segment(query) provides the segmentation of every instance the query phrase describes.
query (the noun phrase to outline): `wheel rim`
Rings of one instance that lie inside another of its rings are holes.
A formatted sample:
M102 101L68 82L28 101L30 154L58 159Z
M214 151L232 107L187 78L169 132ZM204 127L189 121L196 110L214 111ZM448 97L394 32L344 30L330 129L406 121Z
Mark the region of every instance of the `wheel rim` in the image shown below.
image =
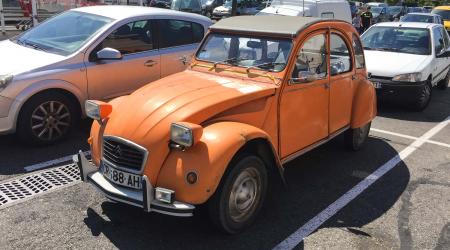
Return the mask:
M50 141L58 139L66 133L70 126L71 116L70 112L67 106L61 102L55 101L50 101L41 104L32 112L31 121L31 128L34 135L41 140Z
M259 172L255 167L250 167L241 172L233 184L229 200L229 205L230 215L231 219L237 222L242 222L248 219L254 211L259 201L259 198L261 194L261 177Z

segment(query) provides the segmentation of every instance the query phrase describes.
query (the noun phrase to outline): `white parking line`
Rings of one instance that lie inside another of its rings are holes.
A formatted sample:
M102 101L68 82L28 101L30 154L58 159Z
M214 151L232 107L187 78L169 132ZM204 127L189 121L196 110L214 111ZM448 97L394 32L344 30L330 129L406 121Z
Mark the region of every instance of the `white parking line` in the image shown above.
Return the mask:
M371 128L371 131L375 131L375 132L387 134L392 135L399 137L401 137L413 140L417 140L419 138L417 137L411 136L394 132L392 132L384 130L373 128ZM437 145L450 148L450 144L448 144L432 140L427 140L424 142Z
M325 222L338 212L381 177L395 167L399 163L410 155L446 126L450 123L450 116L444 120L415 140L398 154L376 170L333 203L293 233L287 238L274 247L274 249L293 249L305 238L316 230Z
M33 171L51 166L52 166L63 163L68 162L72 160L73 155L68 155L70 156L67 156L52 160L24 167L24 169L28 172ZM90 156L91 152L92 151L86 151L84 152L86 156Z

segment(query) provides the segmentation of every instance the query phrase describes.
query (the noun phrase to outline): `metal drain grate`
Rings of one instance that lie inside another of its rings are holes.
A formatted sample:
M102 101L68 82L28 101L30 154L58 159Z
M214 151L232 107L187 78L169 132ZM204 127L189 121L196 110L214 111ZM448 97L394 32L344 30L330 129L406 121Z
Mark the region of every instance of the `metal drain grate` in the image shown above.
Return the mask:
M49 169L34 173L11 180L8 180L0 184L0 209L4 208L23 200L64 187L75 184L81 181L78 167L74 164L71 164L63 166Z

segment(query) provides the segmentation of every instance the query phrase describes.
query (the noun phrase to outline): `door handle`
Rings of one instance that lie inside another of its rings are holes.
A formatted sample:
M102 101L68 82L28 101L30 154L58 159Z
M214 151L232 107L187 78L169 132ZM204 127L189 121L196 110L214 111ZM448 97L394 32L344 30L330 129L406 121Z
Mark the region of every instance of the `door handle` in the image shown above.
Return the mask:
M186 56L183 56L179 57L179 59L185 66L187 62L187 57Z
M144 65L144 66L149 67L151 67L157 64L158 63L152 60L149 60L145 62Z

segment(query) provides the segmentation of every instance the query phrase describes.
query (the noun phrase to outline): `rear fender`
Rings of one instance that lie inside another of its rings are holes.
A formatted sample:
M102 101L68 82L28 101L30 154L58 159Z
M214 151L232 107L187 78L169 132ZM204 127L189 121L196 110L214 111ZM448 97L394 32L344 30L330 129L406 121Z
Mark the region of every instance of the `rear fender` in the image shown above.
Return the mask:
M258 128L245 124L234 122L218 122L205 127L200 141L194 146L183 151L182 150L172 149L162 167L158 176L156 186L170 189L175 191L176 200L182 201L192 204L201 204L206 202L214 193L221 180L224 173L230 162L238 151L251 141L255 141L255 139L260 139L268 142L272 145L269 137L265 132ZM186 175L191 172L195 172L199 178L195 184L189 184L186 180ZM273 154L278 161L276 154L271 146Z
M364 80L359 83L355 93L353 102L351 123L350 124L351 128L358 128L363 126L374 119L377 113L376 94L375 90L372 83L368 80Z

